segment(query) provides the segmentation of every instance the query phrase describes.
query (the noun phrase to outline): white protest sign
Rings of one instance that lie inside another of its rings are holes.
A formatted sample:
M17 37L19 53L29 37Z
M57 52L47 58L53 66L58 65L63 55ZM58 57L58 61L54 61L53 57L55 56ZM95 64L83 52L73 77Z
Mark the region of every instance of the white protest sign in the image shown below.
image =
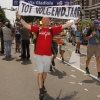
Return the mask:
M80 6L79 5L67 6L35 6L31 4L27 3L23 1L20 1L19 10L20 11L18 11L20 15L25 16L36 16L49 17L63 19L75 19L79 18L80 14Z

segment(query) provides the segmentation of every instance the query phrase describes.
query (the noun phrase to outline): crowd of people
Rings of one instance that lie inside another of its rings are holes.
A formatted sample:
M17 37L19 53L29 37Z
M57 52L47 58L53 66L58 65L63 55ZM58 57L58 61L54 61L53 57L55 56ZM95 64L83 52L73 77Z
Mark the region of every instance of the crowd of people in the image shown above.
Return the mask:
M30 51L29 47L30 41L30 34L29 30L28 30L20 24L20 25L17 26L13 28L11 24L9 23L11 22L6 22L5 24L1 23L0 26L1 26L0 29L1 45L1 49L0 53L3 54L5 53L6 56L4 57L8 58L11 57L11 53L12 41L15 40L15 52L20 52L18 53L22 52L21 53L20 57L23 59L29 59L30 57Z
M50 19L47 17L43 17L42 20L42 24L41 26L37 25L31 25L25 22L17 12L16 15L16 16L19 20L21 24L20 25L15 27L15 29L12 29L11 24L8 22L4 23L6 24L4 26L1 22L0 24L0 28L1 44L1 49L0 53L3 54L5 53L7 58L11 57L11 52L12 40L14 37L15 41L15 52L21 52L21 53L20 57L23 59L30 59L30 36L34 36L32 37L32 41L34 44L34 52L36 56L35 61L38 74L37 78L39 90L40 91L39 95L39 99L42 100L43 100L44 96L45 96L45 92L47 92L46 88L45 87L45 83L48 71L52 71L52 66L55 66L55 59L57 56L58 52L58 50L61 56L61 61L64 62L64 54L66 50L66 43L68 42L67 33L69 32L72 38L72 45L77 47L76 48L75 53L81 54L80 47L81 44L83 39L88 41L87 50L87 55L86 66L85 70L87 74L90 74L89 67L88 67L92 56L95 55L96 59L97 66L98 78L100 78L100 41L97 41L95 37L97 35L100 39L100 24L98 20L94 20L93 23L94 30L88 25L87 24L84 30L81 30L81 26L78 25L79 21L80 20L74 20L74 22L66 22L65 24L59 25L55 25L54 23L50 23ZM59 51L58 48L58 44L59 46Z

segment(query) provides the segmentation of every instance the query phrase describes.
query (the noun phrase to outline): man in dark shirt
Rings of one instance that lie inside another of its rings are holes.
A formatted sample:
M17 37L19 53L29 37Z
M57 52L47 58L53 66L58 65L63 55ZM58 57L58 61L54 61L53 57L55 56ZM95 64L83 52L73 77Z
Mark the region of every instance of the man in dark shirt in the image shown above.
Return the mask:
M1 21L0 23L0 31L1 43L1 49L0 53L3 54L4 54L4 45L3 34L2 29L3 25Z
M30 41L30 34L28 30L29 29L24 28L26 27L21 27L19 30L20 33L22 37L22 56L21 54L22 59L29 59L30 57L30 51L29 47Z
M99 38L100 36L100 32L98 31L99 25L99 21L98 20L94 20L93 23L93 28L90 28L87 33L85 39L86 40L88 40L87 53L86 67L85 69L87 74L90 74L89 69L88 67L92 56L95 55L96 59L97 67L98 74L98 78L100 78L100 41L96 41L96 37L94 36L98 35Z

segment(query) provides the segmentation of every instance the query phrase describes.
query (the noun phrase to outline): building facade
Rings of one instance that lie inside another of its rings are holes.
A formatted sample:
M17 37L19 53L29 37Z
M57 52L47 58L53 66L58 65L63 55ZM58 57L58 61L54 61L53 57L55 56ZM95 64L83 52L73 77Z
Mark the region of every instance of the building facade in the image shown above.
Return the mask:
M71 0L71 3L69 4L73 5L77 5L77 4L81 6L81 18L86 19L86 18L90 18L91 20L98 19L100 20L100 0Z

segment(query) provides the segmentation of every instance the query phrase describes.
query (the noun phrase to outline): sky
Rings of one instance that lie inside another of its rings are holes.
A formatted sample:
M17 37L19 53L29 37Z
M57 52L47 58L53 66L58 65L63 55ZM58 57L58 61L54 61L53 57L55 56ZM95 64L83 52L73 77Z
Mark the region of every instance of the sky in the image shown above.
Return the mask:
M4 10L7 18L9 19L12 24L14 23L12 22L14 22L16 18L15 14L16 12L15 11L5 10ZM9 9L11 9L12 6L13 8L12 4L13 0L0 0L0 5L2 8L6 8L5 7ZM13 7L16 8L18 7Z

